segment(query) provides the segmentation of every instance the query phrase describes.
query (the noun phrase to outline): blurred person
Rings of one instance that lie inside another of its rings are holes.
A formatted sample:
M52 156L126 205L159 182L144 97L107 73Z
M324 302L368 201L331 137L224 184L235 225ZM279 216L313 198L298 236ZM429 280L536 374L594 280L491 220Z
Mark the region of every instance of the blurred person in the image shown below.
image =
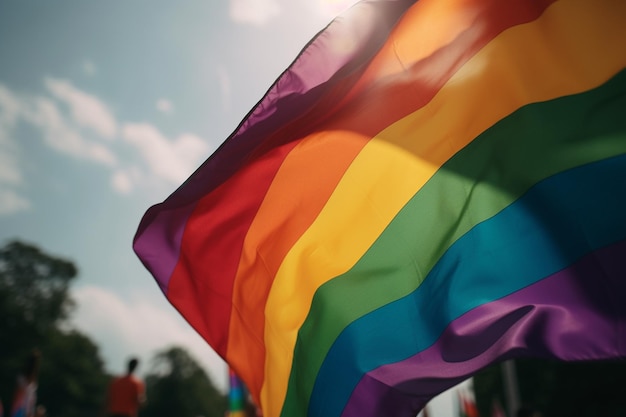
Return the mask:
M128 361L127 368L127 373L123 376L114 378L109 385L107 394L106 407L106 412L108 417L136 417L140 406L146 401L144 383L133 374L138 366L139 362L137 358L133 358Z
M29 355L26 360L23 370L18 376L12 404L10 412L10 417L34 417L37 397L37 388L39 368L41 359L41 353L35 348Z

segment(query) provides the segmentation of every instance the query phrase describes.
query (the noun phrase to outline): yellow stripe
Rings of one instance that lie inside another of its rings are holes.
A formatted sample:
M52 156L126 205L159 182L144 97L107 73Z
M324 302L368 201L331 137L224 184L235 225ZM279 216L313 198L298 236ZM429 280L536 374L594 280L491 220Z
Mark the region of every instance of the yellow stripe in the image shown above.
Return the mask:
M428 105L385 129L367 145L351 166L318 218L289 252L278 271L266 305L265 341L267 352L264 383L261 393L261 403L266 417L279 416L285 396L297 334L307 315L314 294L319 286L350 269L371 245L398 212L446 160L499 120L526 104L585 91L601 84L626 66L626 2L618 0L573 0L554 3L537 21L511 28L495 38L454 75ZM344 132L336 132L338 141Z

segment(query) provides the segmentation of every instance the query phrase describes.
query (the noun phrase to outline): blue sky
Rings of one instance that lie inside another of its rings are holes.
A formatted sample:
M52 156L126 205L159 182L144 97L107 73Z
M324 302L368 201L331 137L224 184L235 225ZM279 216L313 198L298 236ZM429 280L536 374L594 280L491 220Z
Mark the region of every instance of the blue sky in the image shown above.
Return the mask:
M131 250L131 241L142 215L149 206L163 200L199 166L233 130L313 35L355 0L225 0L49 1L0 1L0 243L16 238L35 244L48 252L74 261L80 272L71 292L77 304L72 324L90 336L99 346L109 372L121 372L128 355L138 355L146 361L159 349L175 344L185 346L209 370L218 387L226 387L225 366L169 304Z

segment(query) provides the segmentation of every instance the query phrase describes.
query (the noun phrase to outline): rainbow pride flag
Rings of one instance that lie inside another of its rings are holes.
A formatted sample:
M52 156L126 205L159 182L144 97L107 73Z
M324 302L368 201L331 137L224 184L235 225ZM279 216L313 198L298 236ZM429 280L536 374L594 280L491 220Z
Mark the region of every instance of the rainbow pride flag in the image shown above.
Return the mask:
M220 148L173 195L148 210L137 231L133 247L169 300L241 377L266 417L415 416L432 397L495 362L519 356L553 358L568 361L626 358L626 2L622 0L372 0L360 2L329 24L302 51Z
M244 387L240 379L232 369L229 369L229 391L228 396L229 410L227 416L230 417L246 417L246 396Z

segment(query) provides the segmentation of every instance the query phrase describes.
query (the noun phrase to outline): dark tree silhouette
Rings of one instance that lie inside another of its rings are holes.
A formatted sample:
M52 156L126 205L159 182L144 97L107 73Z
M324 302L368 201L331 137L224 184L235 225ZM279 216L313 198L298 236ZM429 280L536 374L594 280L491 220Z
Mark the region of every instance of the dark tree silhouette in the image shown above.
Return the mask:
M217 390L210 378L185 349L178 347L173 347L157 353L152 361L151 372L146 376L147 396L147 402L145 406L140 412L141 417L169 417L173 416L182 417L223 417L227 407L227 398Z
M71 261L48 254L33 245L13 240L0 249L0 332L1 338L0 349L0 398L8 410L16 383L16 378L28 354L36 347L42 354L39 378L38 402L46 407L50 416L74 417L96 415L100 408L107 378L97 347L89 338L74 330L63 330L65 321L70 315L73 305L69 292L70 285L77 275L77 268Z

